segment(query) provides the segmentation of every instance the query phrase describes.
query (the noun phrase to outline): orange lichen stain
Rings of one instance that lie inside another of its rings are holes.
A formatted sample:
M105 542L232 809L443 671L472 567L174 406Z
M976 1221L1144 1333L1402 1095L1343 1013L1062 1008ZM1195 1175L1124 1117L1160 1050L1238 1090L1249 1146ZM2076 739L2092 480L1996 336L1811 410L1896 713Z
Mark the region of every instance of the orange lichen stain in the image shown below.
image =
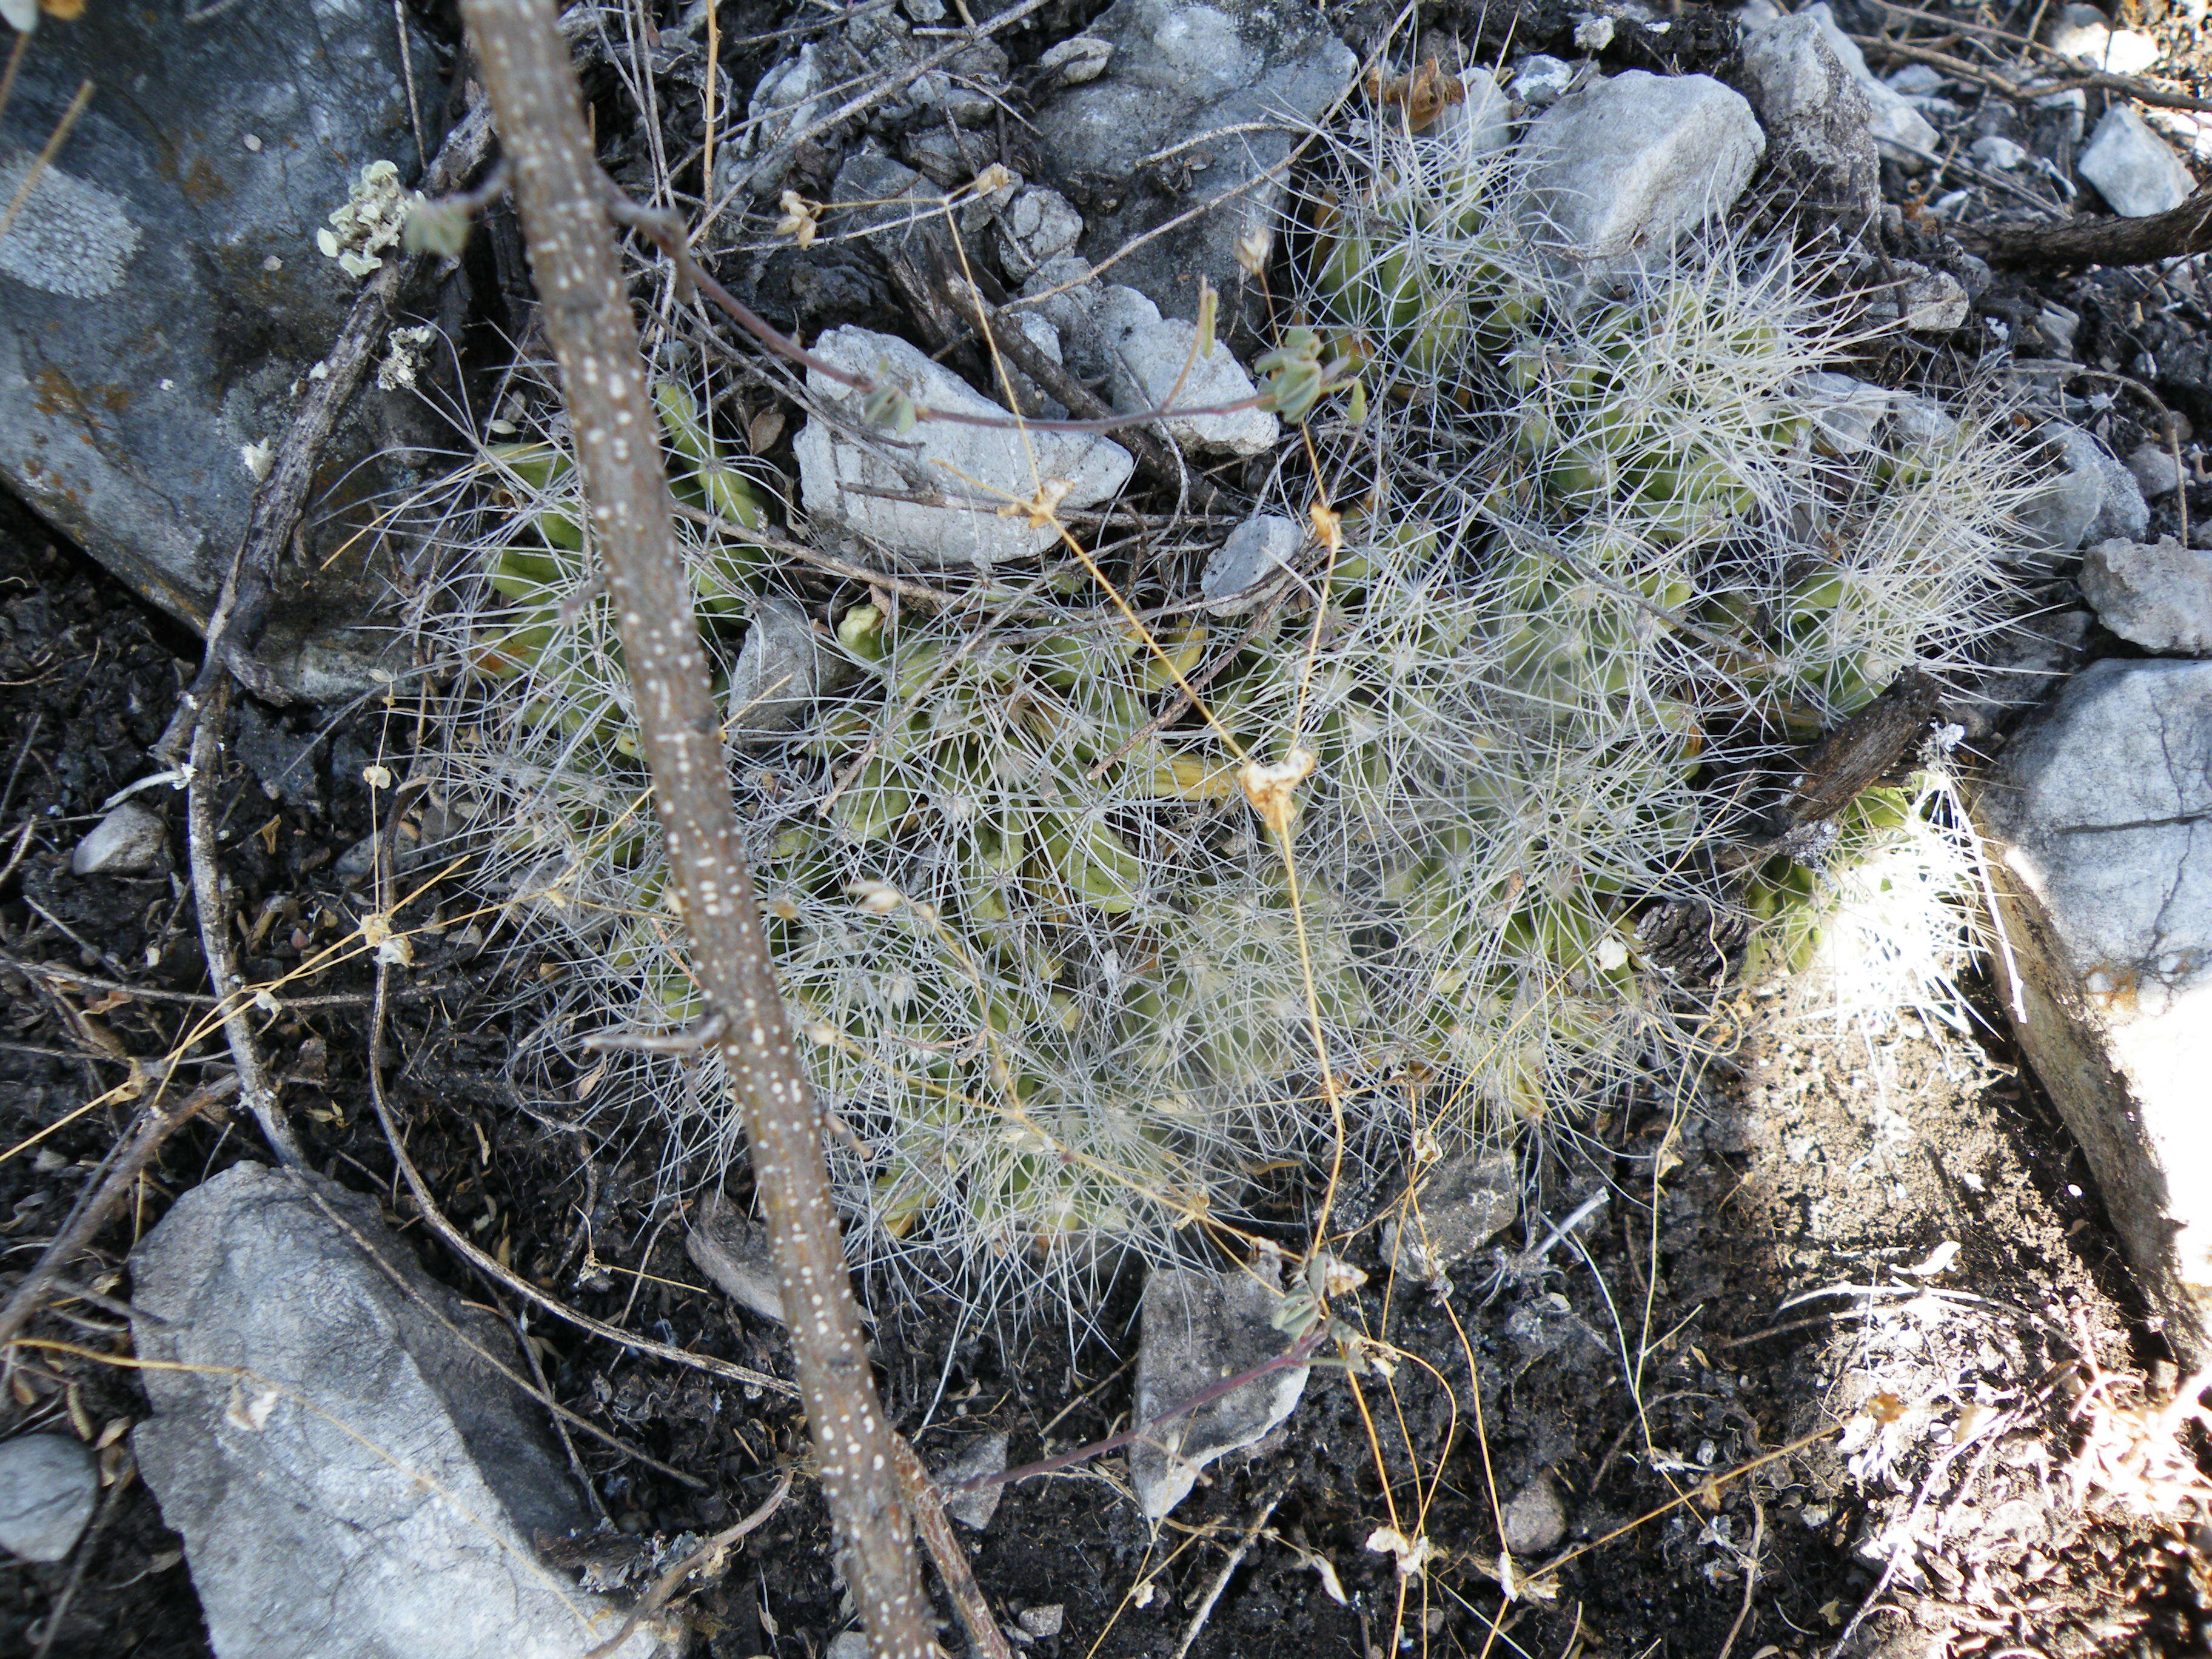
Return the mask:
M230 185L204 157L195 157L179 180L179 188L185 198L194 204L204 206L219 200L232 193Z

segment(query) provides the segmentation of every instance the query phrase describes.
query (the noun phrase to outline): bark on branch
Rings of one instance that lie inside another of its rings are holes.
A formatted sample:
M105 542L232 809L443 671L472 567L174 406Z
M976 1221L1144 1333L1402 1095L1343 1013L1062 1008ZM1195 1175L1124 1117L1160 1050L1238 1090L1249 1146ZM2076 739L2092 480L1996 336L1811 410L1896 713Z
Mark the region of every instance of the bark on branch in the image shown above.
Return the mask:
M878 1402L833 1211L817 1115L788 1030L759 921L744 848L724 768L720 718L676 545L655 419L647 401L635 325L606 216L607 190L592 154L578 89L550 0L463 0L462 13L477 45L574 428L575 449L635 691L641 746L693 949L692 968L710 1010L721 1018L720 1052L744 1112L751 1158L766 1209L819 1468L843 1551L843 1568L879 1659L927 1659L935 1655L890 1430Z
M2212 191L2201 189L2184 203L2165 213L2141 218L2097 217L2043 224L1997 228L1957 227L1953 233L1962 246L1996 266L2016 269L2144 264L2212 250Z

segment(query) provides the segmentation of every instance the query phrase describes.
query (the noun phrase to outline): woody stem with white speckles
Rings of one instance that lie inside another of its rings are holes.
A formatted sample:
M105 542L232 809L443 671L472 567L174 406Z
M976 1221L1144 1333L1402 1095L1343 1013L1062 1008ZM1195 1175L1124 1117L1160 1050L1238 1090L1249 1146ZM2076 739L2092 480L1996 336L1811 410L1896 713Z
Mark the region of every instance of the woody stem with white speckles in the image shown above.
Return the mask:
M754 890L723 763L720 720L672 532L673 510L641 367L637 332L605 213L605 189L592 150L578 89L550 0L463 0L462 13L476 43L573 423L575 449L635 691L641 742L693 948L692 968L708 1006L725 1017L720 1053L744 1109L757 1185L764 1201L822 1478L843 1550L843 1566L878 1659L923 1659L936 1654L888 1426L878 1401L833 1211L817 1114L791 1039L757 912Z

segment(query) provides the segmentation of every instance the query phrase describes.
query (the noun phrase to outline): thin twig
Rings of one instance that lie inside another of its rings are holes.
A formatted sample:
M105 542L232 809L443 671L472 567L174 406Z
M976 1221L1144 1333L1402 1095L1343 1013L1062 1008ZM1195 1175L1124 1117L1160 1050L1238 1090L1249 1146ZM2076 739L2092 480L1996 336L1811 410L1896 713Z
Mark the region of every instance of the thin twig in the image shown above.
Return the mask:
M988 1659L1012 1659L1012 1652L969 1567L965 1550L951 1530L939 1488L904 1436L896 1436L894 1442L900 1476L924 1547L952 1600L975 1649Z
M1226 1586L1264 1529L1290 1486L1290 1474L1286 1472L1277 1476L1237 1546L1233 1548L1194 1613L1172 1658L1184 1659L1205 1626Z
M191 779L187 792L187 838L191 883L204 957L245 1102L282 1164L296 1167L305 1163L304 1153L285 1117L249 1019L230 927L230 908L222 887L218 843L210 797L220 766L228 685L219 680L214 696L193 728Z
M1754 1515L1754 1529L1745 1560L1745 1577L1741 1605L1715 1659L1728 1659L1752 1609L1758 1576L1759 1554L1763 1545L1765 1521L1764 1507L1753 1492L1750 1498Z
M174 1105L165 1106L158 1097L143 1110L135 1134L88 1200L81 1205L0 1310L0 1347L11 1341L34 1314L61 1271L99 1234L173 1133L203 1111L238 1092L239 1079L234 1074L204 1085Z

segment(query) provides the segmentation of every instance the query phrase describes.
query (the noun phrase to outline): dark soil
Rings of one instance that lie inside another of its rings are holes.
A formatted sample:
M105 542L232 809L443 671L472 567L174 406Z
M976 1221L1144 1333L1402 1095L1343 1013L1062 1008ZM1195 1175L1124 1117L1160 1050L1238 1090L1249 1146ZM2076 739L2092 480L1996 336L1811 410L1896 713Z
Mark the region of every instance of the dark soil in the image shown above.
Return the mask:
M1118 1459L1014 1486L972 1547L975 1576L1007 1628L1027 1609L1065 1609L1044 1655L1176 1655L1233 1550L1268 1518L1188 1646L1190 1654L1810 1655L1829 1650L1869 1598L1854 1649L1889 1652L2203 1652L2202 1552L2174 1520L2081 1511L2066 1484L2084 1356L2140 1390L2171 1380L2171 1360L2132 1295L2081 1155L2002 1045L1946 1033L1818 1033L1739 998L1741 1042L1686 1111L1634 1100L1528 1152L1525 1219L1443 1287L1391 1279L1367 1228L1341 1248L1371 1279L1339 1311L1405 1355L1389 1375L1316 1370L1291 1421L1246 1460L1214 1468L1157 1535L1141 1521ZM171 817L173 870L143 879L70 875L70 852L116 790L140 778L198 647L8 501L0 507L0 1290L34 1261L131 1121L132 1069L177 1055L183 1077L228 1061L220 1036L200 1032L206 977L181 862L181 803L164 787L137 797ZM539 963L486 945L458 890L432 888L401 919L420 931L384 1042L392 1098L438 1204L503 1262L587 1313L667 1343L788 1376L782 1336L702 1285L646 1139L590 1136L529 1108L506 1074ZM405 775L408 710L239 710L222 828L249 978L288 984L289 1007L262 1034L316 1168L380 1202L432 1272L513 1315L514 1298L441 1253L404 1196L367 1099L367 969L356 957L310 968L368 908L349 858L378 817L365 767ZM0 1652L182 1659L208 1648L181 1552L115 1437L146 1407L126 1366L127 1250L176 1194L262 1147L247 1120L188 1127L31 1331L7 1363L0 1437L41 1428L106 1441L110 1485L87 1540L53 1566L0 1562ZM537 1319L529 1324L556 1399L702 1484L690 1488L580 1437L574 1450L605 1526L550 1552L600 1587L643 1584L677 1547L751 1510L805 1447L793 1407ZM1002 1428L1018 1464L1126 1425L1136 1285L1121 1284L1085 1328L965 1324L949 1299L878 1308L880 1376L892 1415L934 1462ZM1978 313L2030 336L2053 300L2080 313L2080 362L2139 377L2191 422L2212 419L2204 294L2130 271L1995 286ZM814 1656L844 1621L819 1492L802 1480L776 1517L684 1605L703 1652ZM769 314L812 330L889 304L884 274L849 251L742 273ZM1544 1479L1556 1483L1574 1549L1541 1596L1501 1582L1498 1509ZM1711 70L1727 56L1717 15L1689 6L1671 30L1625 23L1607 66ZM2162 410L2078 381L2063 394L2119 454L2160 432ZM494 224L472 265L482 318L524 335L526 294ZM1512 15L1515 46L1571 52L1576 13L1530 6ZM1048 8L1008 42L1019 65L1096 13L1091 4ZM1435 1546L1426 1574L1406 1580L1369 1540L1385 1524ZM1504 9L1459 8L1423 20L1495 50ZM1538 1262L1524 1253L1599 1191L1607 1201ZM726 7L726 35L779 27L782 7ZM776 47L733 47L726 64L741 88L776 59ZM799 185L833 176L842 150L801 155ZM1741 1480L1728 1472L1784 1446L1796 1448ZM1911 1540L1884 1581L1884 1538ZM1981 1412L2008 1413L1984 1449ZM602 134L626 118L605 92Z

